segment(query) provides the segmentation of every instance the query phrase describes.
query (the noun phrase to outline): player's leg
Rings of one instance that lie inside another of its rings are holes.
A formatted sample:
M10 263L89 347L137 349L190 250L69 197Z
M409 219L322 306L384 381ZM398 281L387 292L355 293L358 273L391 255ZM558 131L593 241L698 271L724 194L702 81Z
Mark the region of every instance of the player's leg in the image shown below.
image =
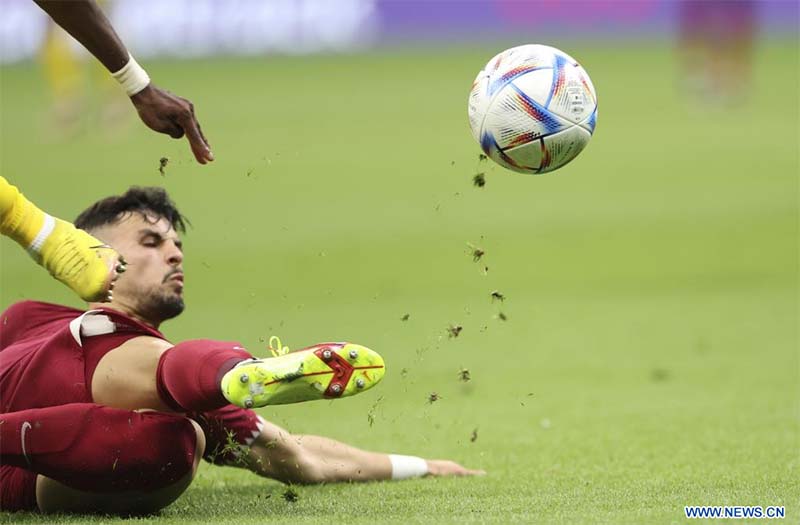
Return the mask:
M130 339L104 354L93 371L87 371L91 384L92 399L97 403L118 408L132 409L145 408L178 412L214 410L228 404L220 389L220 378L236 364L253 357L236 343L208 340L194 340L182 342L174 346L166 341L153 337L141 336ZM90 338L84 343L88 353L93 352L95 342ZM102 339L98 337L97 344L102 344Z
M4 464L0 466L0 511L10 512L23 511L36 511L38 508L36 504L36 484L37 476L34 472Z
M53 479L39 475L36 481L36 497L38 509L45 513L58 512L95 512L115 514L148 514L156 512L174 502L189 486L195 477L200 460L204 454L205 440L203 432L196 422L189 420L195 435L194 459L190 470L173 482L163 483L155 477L149 487L110 493L79 490ZM154 439L151 435L145 439ZM159 437L164 438L166 434Z
M221 383L223 394L233 404L247 408L300 402L318 399L334 399L361 393L373 387L383 378L385 371L384 361L378 353L366 347L352 343L341 342L337 343L323 343L291 352L287 349L281 353L275 352L275 357L267 359L256 359L240 363L224 375Z
M142 412L114 409L93 404L72 404L60 406L20 411L0 416L1 459L3 464L21 468L39 474L36 484L37 507L46 512L69 511L131 513L153 512L175 500L189 485L205 448L204 434L196 423L182 416L153 412ZM3 485L3 491L14 489ZM11 499L5 493L2 500Z
M27 475L18 483L2 483L3 501L24 503L34 490L38 509L48 512L111 512L124 514L153 512L175 500L190 484L205 445L204 435L196 424L180 416L156 413L143 414L87 404L76 404L2 414L2 459L5 466L16 464L39 473L47 472L48 476L41 475L33 479L33 487L26 487L32 480Z
M362 346L346 343L328 343L267 359L257 360L235 343L207 340L191 340L172 346L163 340L151 337L135 337L104 355L91 375L92 396L96 402L120 408L135 408L139 407L180 411L208 411L230 404L246 408L269 405L335 398L357 394L374 386L384 376L384 362L377 353Z
M116 251L82 230L76 228L70 223L48 215L36 206L4 178L0 175L0 233L13 239L26 249L37 262L50 272L53 277L67 285L86 301L108 301L117 273L124 271L124 263Z
M191 412L186 415L197 422L203 431L206 441L204 459L212 464L242 467L246 467L246 459L249 449L260 436L264 427L268 423L254 411L230 405L215 410L203 412Z

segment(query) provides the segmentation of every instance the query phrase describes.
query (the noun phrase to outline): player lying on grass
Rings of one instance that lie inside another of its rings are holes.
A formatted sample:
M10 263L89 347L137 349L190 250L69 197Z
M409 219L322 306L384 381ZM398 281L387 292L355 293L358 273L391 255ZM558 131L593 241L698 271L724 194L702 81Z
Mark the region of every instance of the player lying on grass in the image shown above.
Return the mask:
M0 507L6 510L37 509L47 512L93 512L138 513L157 511L176 499L191 483L201 456L212 462L246 468L260 475L285 482L310 483L396 479L426 475L472 475L482 473L451 462L369 452L319 436L294 435L264 420L248 407L342 397L370 389L384 374L382 358L368 348L348 343L328 343L258 361L237 343L203 340L170 343L158 330L161 323L182 313L184 280L180 234L184 229L183 218L162 189L132 187L126 194L99 201L81 214L75 224L115 247L128 260L129 270L118 279L110 305L92 304L87 312L59 305L27 301L10 306L0 317Z

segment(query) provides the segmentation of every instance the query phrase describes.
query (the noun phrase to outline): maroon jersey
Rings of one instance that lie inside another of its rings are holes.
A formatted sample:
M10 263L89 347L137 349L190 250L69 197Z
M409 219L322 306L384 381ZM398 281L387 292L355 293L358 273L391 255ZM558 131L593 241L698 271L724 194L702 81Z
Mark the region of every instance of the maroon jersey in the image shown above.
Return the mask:
M85 311L60 305L33 301L24 301L13 305L0 315L0 413L68 404L93 402L91 391L91 379L98 363L106 354L133 337L150 336L167 340L161 332L120 312L107 308ZM218 410L188 415L200 423L207 436L207 460L214 449L221 449L230 433L240 444L248 445L259 435L264 421L252 411L229 405ZM233 458L227 457L213 457L219 463Z
M0 315L0 413L29 409L92 402L91 380L97 365L104 355L133 337L150 336L165 339L160 332L120 312L105 308L85 311L59 305L32 301L24 301L13 305ZM243 450L229 445L231 439L246 448L261 434L265 421L254 412L230 405L209 412L186 414L198 422L206 435L205 460L221 464L235 464ZM36 473L25 469L7 465L0 465L0 507L4 510L36 510Z
M13 305L0 315L0 411L4 412L60 405L77 402L91 402L91 377L99 361L104 355L130 338L142 336L164 337L160 332L122 313L109 309L83 311L65 306L33 301L24 301Z

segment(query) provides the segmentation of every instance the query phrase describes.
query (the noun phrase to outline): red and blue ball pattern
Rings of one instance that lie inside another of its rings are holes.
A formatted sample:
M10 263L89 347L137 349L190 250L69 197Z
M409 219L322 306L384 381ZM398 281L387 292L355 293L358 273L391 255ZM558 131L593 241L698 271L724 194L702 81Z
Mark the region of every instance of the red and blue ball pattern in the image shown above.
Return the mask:
M596 125L596 97L588 75L574 59L554 48L538 45L516 47L499 54L490 61L474 82L469 101L470 124L474 135L486 155L507 168L526 173L542 173L557 169L576 157L590 139Z

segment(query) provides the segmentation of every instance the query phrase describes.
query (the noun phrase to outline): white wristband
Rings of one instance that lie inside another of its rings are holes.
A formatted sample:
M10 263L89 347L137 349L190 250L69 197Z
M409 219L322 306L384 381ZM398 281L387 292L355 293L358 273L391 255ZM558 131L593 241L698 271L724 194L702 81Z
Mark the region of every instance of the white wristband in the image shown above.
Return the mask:
M125 90L128 96L132 96L141 91L150 84L150 78L146 72L136 61L129 53L129 61L118 71L111 74L122 86Z
M388 456L391 463L392 469L391 479L397 480L425 476L428 472L427 462L422 458L411 456L389 454Z

